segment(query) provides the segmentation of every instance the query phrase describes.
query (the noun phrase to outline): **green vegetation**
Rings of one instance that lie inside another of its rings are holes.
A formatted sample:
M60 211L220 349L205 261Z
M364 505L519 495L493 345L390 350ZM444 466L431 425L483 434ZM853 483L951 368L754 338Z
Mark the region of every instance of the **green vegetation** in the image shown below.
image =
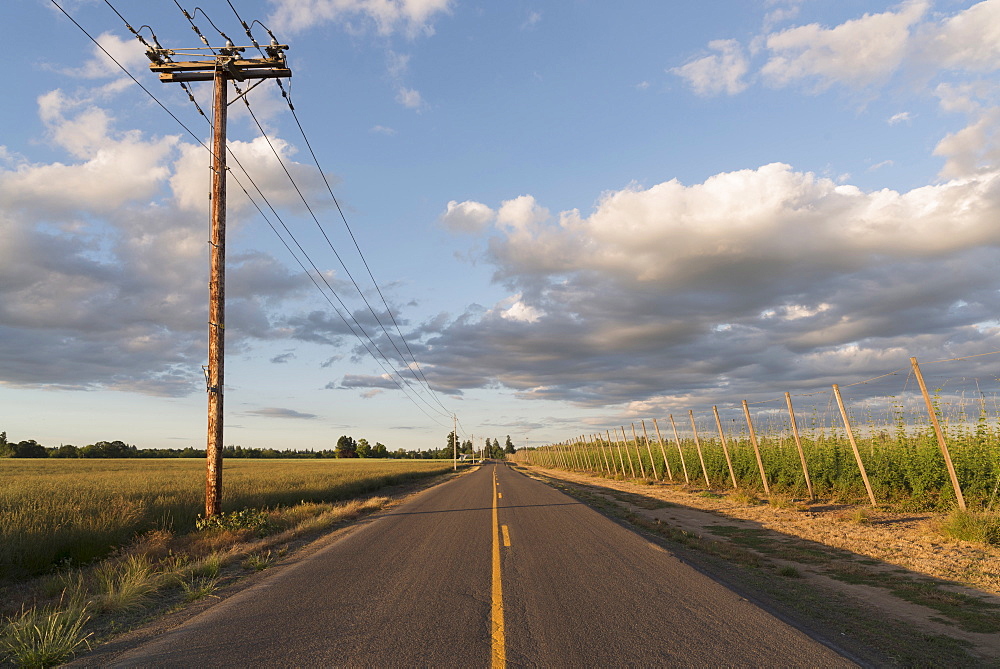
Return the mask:
M89 647L89 633L82 632L90 617L85 608L71 608L38 609L32 608L9 620L0 637L0 651L20 667L45 667L54 666L69 658L83 646Z
M117 549L105 559L83 567L64 566L49 576L23 582L0 585L0 616L7 618L0 626L0 667L4 661L27 667L52 667L70 658L81 647L113 636L157 614L209 596L247 575L247 571L260 571L272 566L305 538L384 507L391 501L389 497L370 497L335 503L303 503L262 512L267 521L261 524L233 522L254 527L227 528L216 524L183 535L159 529L141 535ZM256 517L229 513L228 519ZM268 535L261 537L261 528L267 528Z
M978 542L995 545L1000 545L1000 514L984 512L982 513L963 511L956 509L942 522L941 532L949 537L961 540Z
M78 566L104 556L142 534L154 530L186 533L195 530L204 504L204 462L180 459L143 460L63 459L0 459L0 580L43 573L57 566ZM444 472L451 468L451 462L402 460L243 460L225 461L223 515L216 523L221 529L240 530L260 521L262 510L347 500L385 487ZM253 527L253 532L271 531L262 525Z
M703 485L705 471L713 489L731 488L731 477L720 439L701 434L699 449L693 438L680 437L680 449L672 439L661 446L654 436L647 447L643 437L618 444L587 442L518 451L516 461L587 472L619 479L633 479L632 472L645 470L647 477L685 483L685 468L691 485ZM858 438L860 453L878 503L904 510L949 510L957 501L938 442L931 427L900 422L893 431L874 424L854 428ZM955 421L945 424L946 441L969 509L993 509L1000 501L1000 424L982 419L975 423ZM850 442L844 432L833 427L807 430L801 441L815 496L847 503L867 503L868 497ZM761 456L773 506L790 505L794 499L806 497L808 492L795 440L777 429L758 436ZM748 500L765 492L752 443L747 433L735 431L726 438L739 491Z

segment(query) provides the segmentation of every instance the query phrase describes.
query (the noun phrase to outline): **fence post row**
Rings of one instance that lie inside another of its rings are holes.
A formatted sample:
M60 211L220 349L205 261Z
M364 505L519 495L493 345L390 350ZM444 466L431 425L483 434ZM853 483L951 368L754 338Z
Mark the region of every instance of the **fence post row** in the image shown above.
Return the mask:
M605 473L610 477L626 476L625 459L632 478L638 478L625 429L622 425L620 440L617 427L613 439L609 430L605 430L605 438L598 433L525 452L524 459L526 463ZM939 448L947 468L958 506L962 511L967 509L965 500L943 431L916 357L910 357L911 366L920 388ZM832 384L833 390L856 462L872 506L878 506L838 384ZM655 460L644 418L640 421L650 465L650 473L654 480L675 479L657 419L653 417L652 421L663 460L664 470L662 474L656 470ZM790 393L784 392L789 420L809 498L814 501L815 495ZM771 495L759 443L747 400L743 400L742 405L762 485L766 494ZM734 489L740 488L717 405L712 405L713 412L730 479ZM706 485L711 486L693 410L689 410L693 438ZM691 481L676 423L672 414L668 414L685 482L689 486ZM647 478L636 428L633 421L631 427L641 478ZM600 455L591 452L596 445ZM618 461L614 460L617 447Z

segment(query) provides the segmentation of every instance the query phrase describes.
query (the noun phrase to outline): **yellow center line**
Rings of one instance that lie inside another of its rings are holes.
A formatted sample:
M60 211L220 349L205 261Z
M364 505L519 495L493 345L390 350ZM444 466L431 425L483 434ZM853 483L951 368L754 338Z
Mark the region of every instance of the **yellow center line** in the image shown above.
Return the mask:
M493 473L493 490L492 525L493 534L492 547L492 603L491 607L492 647L492 668L497 669L506 667L505 633L501 574L498 511L498 504L499 494L497 489L496 466Z
M501 526L503 537L503 543L505 547L510 547L511 545L510 539L509 530L507 525L503 525Z

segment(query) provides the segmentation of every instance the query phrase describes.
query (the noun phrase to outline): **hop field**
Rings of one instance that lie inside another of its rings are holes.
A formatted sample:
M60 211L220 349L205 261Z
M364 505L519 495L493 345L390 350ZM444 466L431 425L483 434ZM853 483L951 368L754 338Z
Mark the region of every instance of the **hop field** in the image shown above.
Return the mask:
M813 393L798 397L793 431L791 399L768 400L742 409L734 402L719 415L705 407L654 420L641 419L630 425L517 454L517 461L629 479L665 480L718 489L735 487L752 493L774 493L794 498L816 497L848 503L875 503L901 510L948 510L960 504L940 445L922 397L890 377L892 394L865 398L841 412L833 392ZM963 388L936 391L932 404L964 500L970 510L995 510L1000 504L1000 394L995 390L984 394L977 378L944 379L943 385L966 384ZM862 473L862 467L872 490L870 497Z
M18 578L44 572L56 566L80 565L106 555L144 532L160 529L178 532L192 531L204 505L205 465L203 460L170 460L4 459L0 461L0 579ZM307 502L330 502L346 500L388 486L445 472L453 467L451 461L395 460L227 460L224 472L224 511L285 507Z

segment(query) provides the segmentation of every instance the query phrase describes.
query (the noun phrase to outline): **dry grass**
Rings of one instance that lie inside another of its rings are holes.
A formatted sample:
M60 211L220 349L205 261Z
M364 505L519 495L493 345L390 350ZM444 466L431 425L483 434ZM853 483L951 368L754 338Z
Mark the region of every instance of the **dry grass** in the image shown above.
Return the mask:
M196 459L144 460L4 459L0 464L0 581L46 573L58 565L80 566L107 555L143 535L148 545L141 550L155 560L159 558L167 537L192 531L203 505L205 463ZM409 460L227 460L224 473L225 511L277 509L340 502L372 493L380 488L445 472L451 468L451 462ZM223 545L232 538L218 537Z
M740 488L734 491L728 495L728 500L740 506L754 506L759 505L760 501L756 494L748 490Z
M1000 545L1000 514L993 512L976 512L956 510L941 521L940 530L944 536L954 539L981 543L989 545Z

